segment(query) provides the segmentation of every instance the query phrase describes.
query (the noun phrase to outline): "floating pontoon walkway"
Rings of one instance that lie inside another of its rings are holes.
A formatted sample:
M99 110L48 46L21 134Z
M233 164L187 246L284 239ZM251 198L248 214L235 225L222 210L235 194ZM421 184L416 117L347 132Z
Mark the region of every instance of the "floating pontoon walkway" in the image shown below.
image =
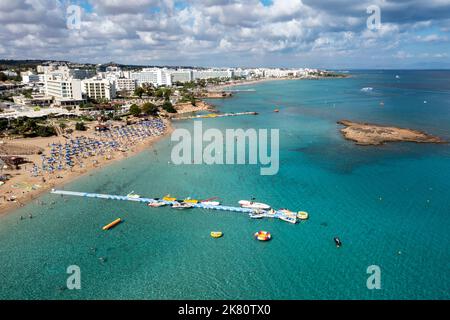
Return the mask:
M126 201L131 201L144 203L163 202L169 205L177 204L177 201L166 201L161 199L145 198L135 198L126 196L112 195L92 193L76 192L72 191L56 190L52 190L51 193L55 194L80 197L95 198L111 200ZM226 211L235 212L246 213L250 214L255 212L255 210L246 208L217 205L219 206L206 205L201 203L196 204L192 203L192 207L205 209ZM275 217L277 216L271 215Z
M211 210L216 210L249 214L251 218L253 214L261 218L275 218L292 223L297 223L297 217L289 217L284 214L282 210L275 211L271 210L260 210L247 208L227 206L219 205L215 206L206 204L201 202L197 203L190 203L193 208L197 208ZM173 205L181 202L184 200L174 201L169 201L158 198L148 198L125 196L90 193L59 190L52 189L51 193L54 194L82 197L104 199L108 200L129 201L145 203L163 202L168 205Z
M219 114L213 113L209 114L192 116L182 117L175 117L171 119L173 120L183 120L194 119L211 118L226 117L235 116L252 115L256 115L259 113L255 112L239 112L237 113L229 113Z

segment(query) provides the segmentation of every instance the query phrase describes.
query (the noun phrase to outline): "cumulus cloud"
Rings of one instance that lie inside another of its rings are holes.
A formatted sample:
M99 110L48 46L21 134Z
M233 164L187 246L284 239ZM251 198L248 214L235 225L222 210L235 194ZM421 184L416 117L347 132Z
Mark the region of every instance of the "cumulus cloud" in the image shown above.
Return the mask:
M440 53L448 51L448 32L450 24L450 1L440 0L421 1L417 0L392 1L388 0L347 0L344 6L341 0L274 0L264 4L258 0L102 0L73 2L53 0L18 0L0 2L0 58L36 58L99 62L112 61L141 64L237 65L248 66L258 64L330 67L351 66L371 67L357 64L379 59L395 64L396 60L411 60L423 58L427 52L427 59L445 60L446 56ZM68 5L77 3L83 6L80 30L69 30L66 26L66 9ZM378 5L381 13L381 27L376 30L368 30L366 22L369 15L366 10L369 5Z

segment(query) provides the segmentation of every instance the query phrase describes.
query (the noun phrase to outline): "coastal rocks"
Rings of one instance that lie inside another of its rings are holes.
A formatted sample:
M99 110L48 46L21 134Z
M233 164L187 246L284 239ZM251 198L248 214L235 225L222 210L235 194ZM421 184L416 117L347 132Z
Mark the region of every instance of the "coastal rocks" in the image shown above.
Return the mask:
M207 103L200 100L201 101L197 101L195 105L189 102L185 103L178 103L173 107L177 110L177 114L190 113L196 112L199 111L214 111L213 107Z
M447 143L443 139L420 131L404 128L393 127L364 123L353 122L348 120L342 120L337 122L337 123L346 127L340 130L345 139L353 141L358 145L380 145L386 142L405 142L428 143Z
M223 91L208 91L206 92L201 92L197 94L197 98L220 99L232 97L232 93L231 92Z

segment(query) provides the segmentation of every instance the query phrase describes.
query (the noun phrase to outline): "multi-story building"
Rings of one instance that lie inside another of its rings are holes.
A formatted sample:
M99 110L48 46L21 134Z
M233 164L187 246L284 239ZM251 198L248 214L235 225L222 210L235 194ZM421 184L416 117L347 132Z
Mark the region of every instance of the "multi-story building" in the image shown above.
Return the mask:
M136 88L136 83L137 83L135 79L122 78L118 78L115 80L116 90L117 91L122 91L133 92Z
M47 74L45 77L45 95L55 98L55 103L59 105L77 105L84 101L82 96L81 85L81 80L77 79L70 78L66 78L60 74Z
M32 74L34 73L27 71L29 72L23 72L21 73L22 81L23 84L38 83L43 83L45 82L45 78L44 75L40 74Z
M91 99L96 100L110 100L116 97L116 93L115 86L115 82L104 79L93 78L91 79L82 80L82 91L85 95Z
M293 76L296 74L296 70L285 69L281 69L277 68L275 69L264 69L264 76L267 77L279 78L284 77Z
M146 68L139 72L135 72L131 73L131 78L136 80L138 85L141 86L144 84L152 84L155 86L161 86L163 85L168 86L172 86L172 81L170 73L167 69L153 68Z
M231 69L208 69L206 70L195 70L193 71L193 75L194 79L202 79L221 78L232 78L234 74L233 70Z
M172 70L166 71L170 74L172 83L180 82L182 83L189 82L194 80L194 74L193 70L185 69L180 69L176 70Z
M247 77L249 74L249 70L246 70L239 68L233 70L233 76L236 77Z

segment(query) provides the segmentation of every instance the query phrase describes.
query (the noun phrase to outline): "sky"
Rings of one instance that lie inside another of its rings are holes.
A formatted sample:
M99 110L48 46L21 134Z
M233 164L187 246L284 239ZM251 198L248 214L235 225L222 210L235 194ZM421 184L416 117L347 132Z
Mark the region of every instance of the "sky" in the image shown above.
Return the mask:
M124 64L221 67L308 67L332 69L424 69L450 68L450 0L227 0L50 0L0 0L0 59L43 59L66 60L77 62L106 63L111 61ZM73 9L79 8L79 15Z

